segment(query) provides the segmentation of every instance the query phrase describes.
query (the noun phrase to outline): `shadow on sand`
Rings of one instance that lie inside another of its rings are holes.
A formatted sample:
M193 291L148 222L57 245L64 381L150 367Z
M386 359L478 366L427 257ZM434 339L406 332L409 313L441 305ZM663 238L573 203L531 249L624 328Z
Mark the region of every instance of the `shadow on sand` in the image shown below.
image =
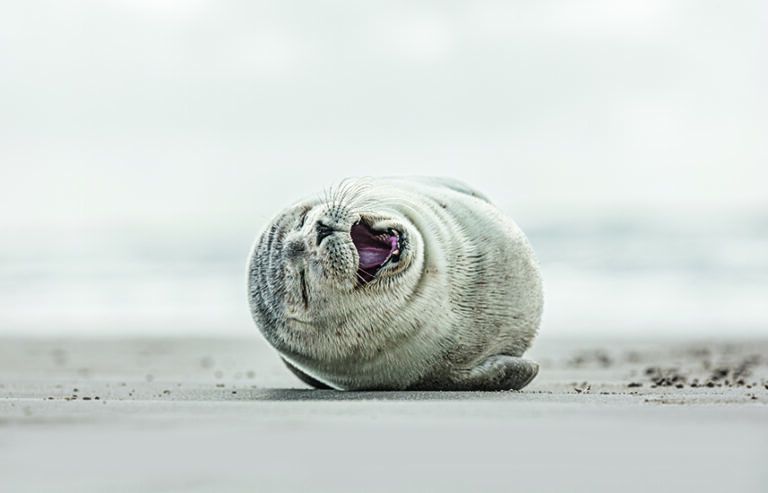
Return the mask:
M237 396L239 400L284 401L366 401L374 400L383 401L444 401L473 399L474 400L495 400L508 398L522 392L512 391L496 392L416 391L348 391L301 389L253 389L239 392Z

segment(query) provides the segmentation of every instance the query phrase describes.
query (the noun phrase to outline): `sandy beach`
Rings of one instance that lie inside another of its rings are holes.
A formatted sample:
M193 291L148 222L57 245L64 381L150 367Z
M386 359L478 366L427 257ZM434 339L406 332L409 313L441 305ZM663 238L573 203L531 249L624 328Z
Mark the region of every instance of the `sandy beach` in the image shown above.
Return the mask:
M543 363L540 375L524 392L468 393L415 392L353 393L308 390L288 373L261 339L4 339L0 345L0 476L6 492L201 491L512 491L727 491L756 492L768 490L768 340L689 342L539 340L530 356Z

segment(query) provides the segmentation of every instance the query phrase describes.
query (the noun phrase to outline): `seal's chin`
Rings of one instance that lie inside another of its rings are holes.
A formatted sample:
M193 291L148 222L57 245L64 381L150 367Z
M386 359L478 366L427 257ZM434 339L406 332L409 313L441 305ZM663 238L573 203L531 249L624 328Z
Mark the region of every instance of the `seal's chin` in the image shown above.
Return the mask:
M400 236L397 231L391 229L387 231L375 231L363 222L359 222L351 227L350 235L358 253L359 261L357 274L363 283L369 283L388 262L399 260L400 250Z

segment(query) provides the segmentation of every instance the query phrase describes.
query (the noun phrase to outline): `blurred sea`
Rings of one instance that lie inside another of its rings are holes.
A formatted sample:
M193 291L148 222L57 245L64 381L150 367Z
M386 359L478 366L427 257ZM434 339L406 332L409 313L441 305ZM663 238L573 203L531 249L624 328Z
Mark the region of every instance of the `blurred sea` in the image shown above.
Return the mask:
M596 220L593 215L557 220L542 218L521 222L539 257L545 277L546 304L542 335L575 336L586 334L622 336L741 336L768 335L768 214L730 215L707 214L687 217L607 216ZM0 245L0 335L211 336L241 336L256 333L246 306L245 264L256 230L203 226L199 228L100 228L96 230L16 234Z

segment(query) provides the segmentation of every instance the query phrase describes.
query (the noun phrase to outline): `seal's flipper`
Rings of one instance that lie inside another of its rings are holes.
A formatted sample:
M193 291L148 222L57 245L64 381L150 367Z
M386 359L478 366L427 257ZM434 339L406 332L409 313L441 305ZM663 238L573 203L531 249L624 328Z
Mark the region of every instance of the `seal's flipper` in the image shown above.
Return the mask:
M520 390L529 384L538 374L539 366L536 362L518 357L505 355L495 355L488 358L465 374L462 378L456 381L457 386L464 390Z
M292 373L298 377L302 382L308 385L317 389L331 389L333 388L323 383L308 375L290 363L285 359L281 358L284 363Z

